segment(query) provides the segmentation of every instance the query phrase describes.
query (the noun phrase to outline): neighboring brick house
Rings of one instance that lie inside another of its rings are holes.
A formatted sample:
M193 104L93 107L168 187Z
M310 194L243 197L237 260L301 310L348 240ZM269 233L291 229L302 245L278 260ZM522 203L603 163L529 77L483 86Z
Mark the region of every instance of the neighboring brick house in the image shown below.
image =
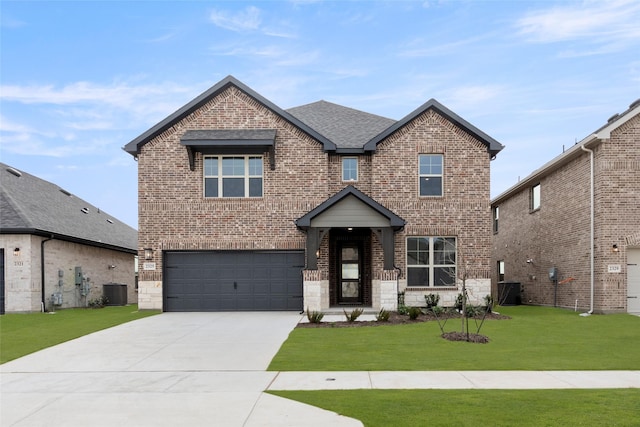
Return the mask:
M0 312L31 312L61 308L84 307L93 299L103 296L103 285L107 284L107 296L111 296L111 304L136 303L135 278L135 264L137 252L137 234L136 230L56 185L0 162Z
M497 282L503 280L521 283L521 301L532 304L555 305L590 312L640 312L640 99L624 112L611 117L605 125L491 201L494 221L493 281ZM550 278L550 271L554 267L557 275Z
M284 111L230 75L124 147L138 160L140 277L139 307L169 311L266 310L324 310L341 307L397 308L398 291L404 291L407 305L424 305L424 294L440 293L442 303L452 305L462 286L454 277L464 270L472 297L479 301L490 292L491 256L490 161L504 147L433 99L399 121L393 120L322 101Z

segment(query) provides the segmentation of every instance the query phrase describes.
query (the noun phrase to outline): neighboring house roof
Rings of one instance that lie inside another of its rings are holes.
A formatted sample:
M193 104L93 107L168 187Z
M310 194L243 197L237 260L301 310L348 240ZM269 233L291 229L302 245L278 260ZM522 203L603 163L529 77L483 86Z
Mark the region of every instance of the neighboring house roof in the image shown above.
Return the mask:
M376 151L377 144L426 111L433 109L443 116L484 143L493 158L504 146L433 99L429 101L399 121L345 107L325 101L321 101L289 109L283 110L236 79L232 75L227 77L148 130L127 144L123 149L134 156L139 153L142 146L192 113L232 85L324 145L324 150L345 154L353 154Z
M353 196L375 211L389 220L389 226L395 229L399 229L405 226L406 222L400 217L371 198L350 184L334 195L300 218L295 221L297 226L302 229L308 229L311 225L312 220L335 205L342 200L350 196Z
M371 139L394 124L395 120L364 112L325 101L320 101L313 103L288 109L287 111L322 134L335 143L338 152L356 149L361 151L365 142Z
M614 115L608 119L607 123L602 126L582 140L578 142L570 148L544 165L492 200L492 205L498 204L518 193L523 189L535 184L544 177L559 169L580 155L585 154L581 147L589 147L611 138L611 132L636 116L640 115L640 98L630 105L628 109L622 113Z
M11 167L0 162L0 234L33 234L131 253L137 253L137 231L83 200L62 189L56 185Z

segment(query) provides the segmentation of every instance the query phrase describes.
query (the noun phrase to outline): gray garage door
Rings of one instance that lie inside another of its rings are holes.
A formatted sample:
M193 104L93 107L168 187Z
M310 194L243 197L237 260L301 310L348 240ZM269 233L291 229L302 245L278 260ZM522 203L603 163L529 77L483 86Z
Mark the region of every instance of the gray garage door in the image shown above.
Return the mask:
M163 295L164 311L263 311L302 310L302 276L301 272L304 267L304 252L300 251L171 251L165 253L163 278L164 284Z

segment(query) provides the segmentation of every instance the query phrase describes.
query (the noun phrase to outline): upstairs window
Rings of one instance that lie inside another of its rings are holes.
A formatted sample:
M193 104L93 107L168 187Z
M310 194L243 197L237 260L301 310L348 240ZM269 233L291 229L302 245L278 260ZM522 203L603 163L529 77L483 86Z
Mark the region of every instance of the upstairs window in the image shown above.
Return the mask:
M439 154L421 154L419 157L419 196L443 196L443 155Z
M407 285L411 287L447 287L456 286L456 237L407 237Z
M247 198L262 197L263 191L263 160L262 156L208 156L204 158L204 196L208 198L230 197L231 198Z
M504 260L499 260L497 263L497 269L498 281L501 282L505 280L505 264Z
M358 181L358 157L342 157L342 181Z
M493 209L493 231L494 233L498 233L499 229L499 206L495 206Z
M540 184L538 183L531 188L530 203L530 207L531 211L534 211L540 209L541 203L541 191Z

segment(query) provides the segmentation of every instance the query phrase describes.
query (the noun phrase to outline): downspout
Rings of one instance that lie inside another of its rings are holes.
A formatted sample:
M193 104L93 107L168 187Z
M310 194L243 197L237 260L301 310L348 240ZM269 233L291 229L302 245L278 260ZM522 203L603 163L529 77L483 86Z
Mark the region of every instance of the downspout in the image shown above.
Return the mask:
M45 296L45 265L44 244L49 241L53 239L53 234L52 236L41 241L41 310L44 314L46 308L45 301L46 301Z
M594 283L595 279L594 277L595 273L594 268L594 244L595 238L594 233L595 229L594 222L595 224L594 183L594 154L593 150L586 148L584 144L579 147L584 151L590 153L590 310L586 313L581 313L581 316L588 316L592 314L594 310Z

